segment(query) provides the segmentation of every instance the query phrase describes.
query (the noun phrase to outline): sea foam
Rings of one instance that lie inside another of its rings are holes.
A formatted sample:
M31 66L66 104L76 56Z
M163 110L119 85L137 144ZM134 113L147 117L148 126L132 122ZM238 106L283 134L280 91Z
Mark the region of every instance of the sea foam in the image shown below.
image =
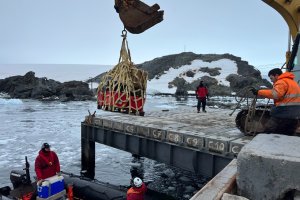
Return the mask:
M18 99L8 99L0 98L0 105L19 105L23 104L22 100Z

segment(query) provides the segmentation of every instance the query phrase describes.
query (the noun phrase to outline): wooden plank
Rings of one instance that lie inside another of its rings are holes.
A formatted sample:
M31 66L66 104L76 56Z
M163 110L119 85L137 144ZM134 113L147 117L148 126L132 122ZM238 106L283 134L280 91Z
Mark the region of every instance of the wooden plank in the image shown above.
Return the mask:
M211 180L198 192L189 200L202 200L206 199L215 200L220 200L222 197L224 193L230 193L234 191L236 186L237 163L237 162L236 158L234 159L220 172Z

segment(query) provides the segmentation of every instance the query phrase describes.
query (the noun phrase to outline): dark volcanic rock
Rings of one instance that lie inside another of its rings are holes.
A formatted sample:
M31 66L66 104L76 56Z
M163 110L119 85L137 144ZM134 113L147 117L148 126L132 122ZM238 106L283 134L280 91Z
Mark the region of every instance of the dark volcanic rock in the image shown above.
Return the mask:
M196 73L190 70L186 72L186 76L189 77L194 77L195 74Z
M240 75L234 74L230 74L230 75L226 77L226 81L227 79L230 83L230 86L232 90L236 92L240 90L242 88L248 87L249 86L253 86L257 88L261 85L264 85L270 88L272 87L271 83L264 79L258 79L254 77L249 76L247 77Z
M255 70L253 66L249 65L247 61L242 61L241 58L230 54L196 54L192 52L182 52L184 53L170 55L157 58L153 59L152 61L148 61L138 65L136 66L142 68L148 72L148 75L149 79L153 79L155 76L159 76L161 75L170 68L172 67L174 68L178 68L184 65L189 65L194 60L199 59L204 61L205 62L211 62L216 61L222 59L229 59L235 61L237 64L238 70L238 74L245 75L256 76L260 76L260 72L257 70ZM217 70L217 65L216 68ZM210 68L213 69L215 68Z
M0 80L0 91L3 92L8 93L11 97L16 98L26 98L39 99L44 97L48 97L56 94L56 88L60 83L51 79L49 80L46 78L36 78L34 72L29 72L22 76L15 76L7 78Z
M88 84L81 81L71 81L69 82L65 82L61 84L61 85L57 87L58 93L61 99L65 101L68 100L91 100L93 95L92 91L89 88Z
M218 67L214 68L205 67L201 67L200 70L200 71L209 73L210 76L215 76L220 75L219 69L220 70L222 69Z
M54 97L58 97L64 101L71 100L87 100L93 98L93 94L89 89L88 84L80 81L73 81L69 82L61 83L57 81L43 77L44 78L39 78L35 77L35 73L31 71L22 76L15 76L6 78L0 80L0 92L8 93L12 98L31 99L57 99Z
M233 61L237 64L237 74L232 74L228 76L226 80L230 82L230 87L218 83L214 76L220 75L221 68L217 66L213 67L201 67L197 70L189 71L183 73L178 77L173 80L170 80L169 84L169 88L177 87L176 94L185 94L189 91L195 90L201 80L205 82L212 96L217 95L229 95L233 92L241 91L245 86L251 86L258 87L263 85L271 88L271 83L264 79L262 79L260 71L256 69L246 61L241 60L241 58L230 54L197 54L190 52L185 52L183 53L165 56L148 61L136 66L143 69L148 72L148 76L150 80L154 78L159 79L161 75L162 75L171 68L179 68L185 65L190 65L192 61L197 59L202 60L205 62L210 62L217 61L223 59L229 59ZM197 71L205 72L209 74L209 76L203 76L197 80L196 80L191 83L186 82L181 76L194 77Z

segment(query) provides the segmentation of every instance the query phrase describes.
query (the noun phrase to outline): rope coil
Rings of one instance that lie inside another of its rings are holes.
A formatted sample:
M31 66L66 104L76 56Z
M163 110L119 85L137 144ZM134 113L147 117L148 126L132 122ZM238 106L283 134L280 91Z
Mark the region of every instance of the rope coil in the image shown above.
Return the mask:
M246 107L247 106L246 112L244 111L242 115L246 114L244 124L241 126L245 135L254 136L259 132L257 131L263 128L262 120L267 110L268 105L270 100L269 99L266 105L265 105L262 113L261 114L256 112L256 110L257 96L254 97L251 103L249 103L249 91L250 91L252 87L247 87L242 90L238 92L237 96L241 96L240 97L238 101L236 97L236 101L238 102L236 107L233 111L233 112L229 114L231 117L237 108L240 108L242 102L247 101ZM259 120L257 120L258 118L259 116ZM242 117L238 115L240 114L237 115L240 117Z

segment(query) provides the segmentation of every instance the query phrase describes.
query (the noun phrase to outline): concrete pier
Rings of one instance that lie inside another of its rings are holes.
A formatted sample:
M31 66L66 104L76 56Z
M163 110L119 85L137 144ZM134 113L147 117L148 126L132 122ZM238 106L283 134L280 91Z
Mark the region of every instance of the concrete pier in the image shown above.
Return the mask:
M276 199L280 200L293 199L300 199L300 174L299 170L300 164L300 155L299 153L300 137L272 134L259 134L249 143L245 145L238 155L237 159L233 159L223 170L212 179L198 192L189 200L215 199L216 200L239 200L258 199L271 200Z
M81 136L82 138L82 170L87 170L88 176L93 177L95 165L95 142L101 143L116 148L174 166L208 177L212 177L222 170L231 160L237 156L243 146L251 141L252 137L244 136L235 126L235 116L229 116L230 110L214 109L209 109L207 113L196 113L194 108L187 108L170 111L159 111L148 113L143 117L99 110L97 114L92 120L86 120L82 124Z
M297 199L295 198L288 198L284 195L291 195L294 197L294 191L300 191L300 174L299 170L300 166L300 137L280 135L276 134L259 134L247 145L243 149L238 156L237 165L238 174L237 179L238 193L241 195L250 199L262 199L267 200L280 199Z

